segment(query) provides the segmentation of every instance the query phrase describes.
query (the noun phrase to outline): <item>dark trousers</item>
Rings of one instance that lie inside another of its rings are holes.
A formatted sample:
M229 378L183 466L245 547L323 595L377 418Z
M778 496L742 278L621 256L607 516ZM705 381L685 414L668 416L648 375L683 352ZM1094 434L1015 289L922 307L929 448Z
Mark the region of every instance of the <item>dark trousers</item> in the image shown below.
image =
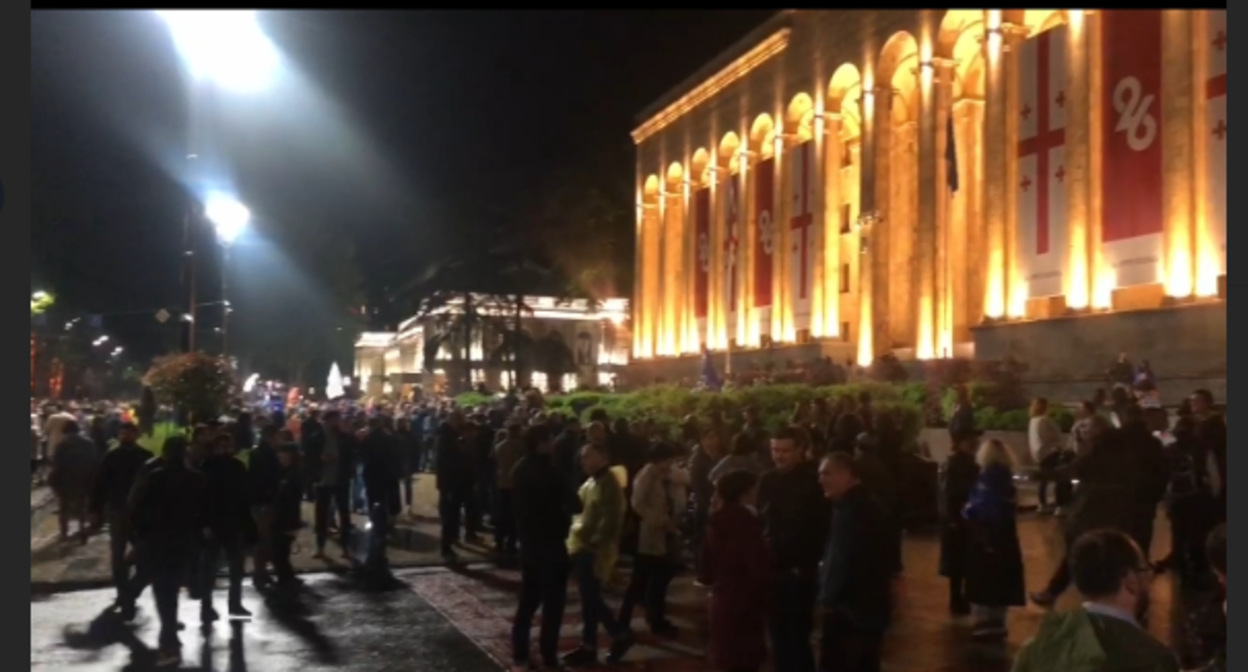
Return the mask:
M486 512L495 513L494 505L496 490L493 473L479 475L477 479L466 515L471 523L474 530L481 530L484 525L484 517ZM496 526L497 522L491 517L490 524Z
M565 545L557 543L549 548L527 549L521 565L522 586L512 631L513 662L520 666L530 662L531 625L538 610L542 613L539 646L542 663L552 666L558 663L560 634L566 604L569 561Z
M413 507L413 483L414 473L407 473L401 480L401 487L403 502L405 509L410 511Z
M499 489L497 495L497 503L495 511L494 528L496 549L501 553L514 554L517 549L517 538L516 523L514 515L512 492L510 489Z
M291 560L295 536L293 532L277 531L272 536L271 559L277 578L281 581L289 581L295 577L295 572Z
M474 535L478 532L472 516L474 508L471 490L465 489L444 489L439 492L439 513L441 528L441 544L443 553L453 552L454 546L460 539L460 529L461 521L466 523L468 535ZM461 514L467 509L467 517Z
M1048 508L1048 491L1051 481L1043 477L1043 474L1068 462L1070 458L1066 452L1059 451L1051 454L1042 459L1039 464L1041 476L1039 484L1039 503L1041 508ZM1057 506L1068 506L1073 495L1073 487L1070 481L1054 481Z
M837 614L825 612L823 616L821 638L820 672L879 672L881 668L882 644L882 633L866 632L854 625L849 619Z
M966 596L966 581L964 577L949 577L950 603L950 608L964 608L969 606Z
M369 520L370 524L366 564L370 567L376 569L384 569L388 567L387 548L387 540L389 528L389 507L385 502L369 502Z
M343 487L333 486L317 486L314 512L314 525L317 548L318 552L323 552L328 539L330 521L332 515L337 514L339 534L339 542L344 552L349 549L351 526L351 505L348 485Z
M218 571L223 555L228 569L228 606L231 608L242 605L242 585L244 577L244 552L240 537L236 534L219 535L215 534L204 545L202 576L201 610L206 612L213 607L213 595Z
M130 579L130 564L127 560L127 552L129 544L129 526L127 518L123 512L115 511L109 511L107 517L109 540L109 551L112 582L117 591L118 602L122 602L126 598Z
M594 572L595 558L594 553L579 553L571 556L571 563L576 579L582 605L582 645L587 650L596 651L598 647L598 627L600 623L612 638L623 636L627 631L627 625L618 623L612 611L605 602L602 592L602 584Z
M621 605L618 620L623 627L630 627L635 606L640 602L645 613L647 623L651 629L657 629L667 624L666 613L666 596L667 590L675 574L675 565L671 558L638 554L634 558L633 571Z
M814 611L818 585L814 577L803 577L792 571L778 573L775 582L775 605L769 619L769 625L775 669L787 672L814 672L815 662L810 640L814 625Z
M178 614L179 595L186 568L184 559L190 555L182 552L180 563L175 553L170 557L163 557L153 562L151 580L153 596L160 625L159 638L159 645L162 650L175 650L180 648Z

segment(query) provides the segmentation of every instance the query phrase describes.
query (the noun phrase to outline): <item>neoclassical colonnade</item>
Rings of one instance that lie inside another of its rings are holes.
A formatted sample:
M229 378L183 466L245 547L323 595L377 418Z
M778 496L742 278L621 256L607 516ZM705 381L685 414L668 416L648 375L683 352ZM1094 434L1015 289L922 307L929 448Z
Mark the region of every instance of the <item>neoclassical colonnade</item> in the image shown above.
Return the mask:
M845 341L861 364L894 349L924 359L957 355L972 341L971 328L987 320L1042 319L1086 311L1158 307L1167 299L1214 295L1225 272L1225 159L1215 160L1226 131L1209 133L1212 116L1225 115L1225 12L1160 11L1160 88L1152 113L1165 120L1157 139L1165 158L1158 175L1165 230L1121 243L1105 231L1107 191L1103 173L1106 143L1117 140L1105 106L1122 102L1107 86L1104 33L1123 21L1101 26L1105 14L1078 10L951 10L926 13L918 34L898 32L863 63L816 64L809 91L780 95L765 109L743 110L738 123L680 143L686 151L638 166L638 259L634 311L634 358L672 357L728 348L755 348L820 339ZM785 28L742 58L760 63L783 53L789 36ZM1061 151L1025 156L1051 127L1059 133ZM1223 92L1219 109L1209 93L1219 66ZM1046 188L1032 187L1044 168Z

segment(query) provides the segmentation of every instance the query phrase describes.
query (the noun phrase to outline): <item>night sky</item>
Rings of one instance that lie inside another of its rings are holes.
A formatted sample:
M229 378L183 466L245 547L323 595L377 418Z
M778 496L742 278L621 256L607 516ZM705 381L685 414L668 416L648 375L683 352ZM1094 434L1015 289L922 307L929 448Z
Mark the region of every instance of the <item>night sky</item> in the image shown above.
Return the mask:
M458 236L495 226L524 228L531 204L557 176L573 171L602 171L605 180L633 179L631 132L639 112L768 17L771 12L533 12L332 12L262 13L261 22L291 67L277 89L248 98L213 94L198 103L211 112L201 152L255 213L256 234L239 243L232 263L241 267L233 291L250 297L247 310L278 314L297 305L302 275L288 267L266 231L304 231L354 239L367 291L373 296L415 274ZM31 17L33 199L32 282L49 282L66 302L106 317L107 327L137 352L154 354L167 344L151 316L154 308L180 305L179 258L184 193L177 179L188 142L188 92L166 27L148 12L35 12Z

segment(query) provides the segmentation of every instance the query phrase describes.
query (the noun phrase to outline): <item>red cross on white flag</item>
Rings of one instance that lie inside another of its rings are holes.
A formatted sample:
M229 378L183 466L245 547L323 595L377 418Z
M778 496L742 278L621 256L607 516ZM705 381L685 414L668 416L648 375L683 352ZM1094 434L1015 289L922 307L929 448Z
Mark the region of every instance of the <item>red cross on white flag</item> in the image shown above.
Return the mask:
M1020 80L1017 122L1019 126L1018 161L1019 174L1017 212L1020 234L1018 248L1019 257L1028 285L1028 296L1033 298L1056 295L1063 293L1062 270L1066 259L1059 252L1066 237L1065 138L1065 101L1069 81L1067 63L1068 29L1062 26L1044 32L1025 41L1018 50Z
M793 162L790 229L792 245L792 259L790 265L790 280L794 303L794 325L797 330L808 330L811 326L811 311L814 282L815 251L817 234L814 228L815 190L818 181L815 164L815 147L813 142L809 141L794 148L791 154Z

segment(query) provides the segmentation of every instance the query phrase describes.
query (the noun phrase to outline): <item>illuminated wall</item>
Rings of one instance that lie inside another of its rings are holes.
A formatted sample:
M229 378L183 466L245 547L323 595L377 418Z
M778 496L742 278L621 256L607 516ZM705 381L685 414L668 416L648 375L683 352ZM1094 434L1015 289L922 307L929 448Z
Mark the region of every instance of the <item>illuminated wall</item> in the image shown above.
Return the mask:
M759 31L755 44L725 56L717 73L668 97L633 134L638 149L638 292L634 355L642 359L688 355L703 340L688 288L668 285L691 282L689 186L703 184L703 156L713 156L713 266L705 342L713 350L795 344L807 337L844 346L864 364L886 351L920 359L954 356L968 350L972 327L997 320L1039 320L1098 311L1155 309L1217 295L1225 263L1225 11L1166 10L1140 20L1159 22L1158 62L1155 91L1140 91L1137 134L1155 123L1157 147L1162 156L1158 185L1162 232L1133 237L1132 226L1105 173L1122 141L1113 94L1123 78L1105 51L1123 48L1106 41L1126 18L1109 10L893 10L884 16L865 10L790 10ZM774 157L776 206L773 305L757 308L753 272L760 258L755 168ZM1060 182L1060 197L1036 195L1024 145L1035 136L1037 91L1049 96L1044 111L1062 114L1049 183ZM818 175L812 307L800 304L798 180L805 174ZM886 18L894 32L878 42L850 27L877 25ZM1037 232L1042 220L1061 234L1049 246ZM1043 72L1032 54L1040 42L1055 45L1045 56ZM742 180L736 199L725 193L729 175ZM809 141L817 170L803 168ZM1156 274L1132 272L1131 265L1153 264ZM730 302L734 258L738 291ZM1146 68L1144 54L1125 66Z

